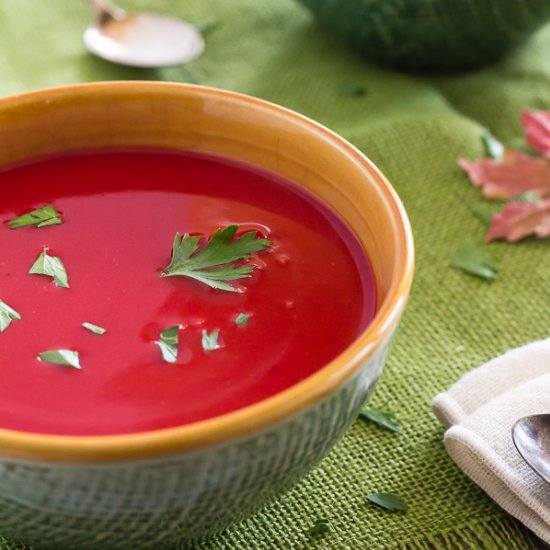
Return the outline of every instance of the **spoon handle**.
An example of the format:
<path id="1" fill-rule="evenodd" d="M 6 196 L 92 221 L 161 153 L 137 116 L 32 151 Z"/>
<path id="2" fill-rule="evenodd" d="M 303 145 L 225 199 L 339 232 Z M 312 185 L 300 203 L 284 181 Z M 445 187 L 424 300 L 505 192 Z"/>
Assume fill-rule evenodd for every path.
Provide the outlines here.
<path id="1" fill-rule="evenodd" d="M 119 8 L 115 7 L 109 0 L 87 0 L 94 14 L 97 23 L 100 27 L 111 21 L 109 20 L 118 19 L 124 16 L 124 12 Z"/>

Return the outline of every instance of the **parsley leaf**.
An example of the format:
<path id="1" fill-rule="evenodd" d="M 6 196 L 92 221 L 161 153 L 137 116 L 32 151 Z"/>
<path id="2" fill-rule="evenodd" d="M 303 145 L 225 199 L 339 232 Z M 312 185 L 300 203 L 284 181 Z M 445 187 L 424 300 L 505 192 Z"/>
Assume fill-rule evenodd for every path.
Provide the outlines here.
<path id="1" fill-rule="evenodd" d="M 359 413 L 359 417 L 367 420 L 388 431 L 400 434 L 401 432 L 393 415 L 390 413 L 374 407 L 365 406 Z"/>
<path id="2" fill-rule="evenodd" d="M 248 325 L 250 317 L 250 314 L 241 313 L 239 314 L 238 314 L 234 321 L 236 325 L 240 326 L 244 326 Z"/>
<path id="3" fill-rule="evenodd" d="M 472 207 L 472 211 L 477 218 L 486 225 L 489 225 L 491 222 L 491 218 L 501 209 L 501 205 L 488 204 L 485 202 L 481 202 L 476 204 Z"/>
<path id="4" fill-rule="evenodd" d="M 408 509 L 408 505 L 397 495 L 389 493 L 373 493 L 366 496 L 367 501 L 371 502 L 380 508 L 390 511 L 405 511 Z"/>
<path id="5" fill-rule="evenodd" d="M 213 31 L 219 26 L 220 22 L 217 20 L 213 20 L 197 25 L 196 26 L 197 30 L 204 36 L 205 36 Z"/>
<path id="6" fill-rule="evenodd" d="M 179 326 L 175 325 L 166 329 L 161 332 L 159 340 L 154 343 L 159 346 L 164 361 L 170 363 L 175 363 L 177 359 L 178 353 L 179 331 Z"/>
<path id="7" fill-rule="evenodd" d="M 342 94 L 354 97 L 361 97 L 365 95 L 367 91 L 365 87 L 359 84 L 347 82 L 340 84 L 340 90 Z"/>
<path id="8" fill-rule="evenodd" d="M 481 139 L 486 151 L 487 155 L 493 159 L 500 159 L 504 156 L 505 148 L 502 143 L 495 138 L 487 129 L 482 135 Z"/>
<path id="9" fill-rule="evenodd" d="M 236 261 L 249 259 L 252 253 L 262 251 L 272 243 L 268 240 L 256 238 L 257 231 L 250 231 L 235 239 L 233 239 L 238 229 L 238 225 L 232 225 L 222 229 L 218 229 L 210 238 L 202 249 L 198 250 L 201 240 L 201 236 L 192 236 L 186 234 L 181 238 L 178 232 L 174 240 L 172 260 L 169 266 L 163 270 L 162 276 L 183 276 L 192 278 L 213 288 L 233 292 L 238 292 L 237 288 L 222 281 L 232 281 L 249 277 L 254 267 L 250 265 L 238 266 L 233 265 Z"/>
<path id="10" fill-rule="evenodd" d="M 218 341 L 219 334 L 219 330 L 213 330 L 209 335 L 206 330 L 202 330 L 202 344 L 204 351 L 212 351 L 220 348 L 220 345 Z"/>
<path id="11" fill-rule="evenodd" d="M 466 239 L 460 246 L 450 263 L 451 267 L 486 280 L 491 280 L 495 279 L 498 271 L 498 265 L 496 261 L 493 257 L 482 250 L 470 239 Z"/>
<path id="12" fill-rule="evenodd" d="M 333 528 L 330 520 L 322 518 L 318 518 L 315 522 L 308 530 L 308 535 L 315 536 L 324 532 L 333 530 Z"/>
<path id="13" fill-rule="evenodd" d="M 75 351 L 69 350 L 62 350 L 55 350 L 43 352 L 38 354 L 38 357 L 41 361 L 56 365 L 69 366 L 79 369 L 81 368 L 79 360 L 79 353 Z"/>
<path id="14" fill-rule="evenodd" d="M 63 263 L 59 257 L 53 256 L 49 256 L 47 253 L 47 249 L 45 246 L 43 251 L 40 255 L 30 269 L 28 274 L 34 274 L 50 276 L 52 277 L 54 282 L 58 287 L 69 288 L 68 277 L 67 272 Z"/>
<path id="15" fill-rule="evenodd" d="M 13 320 L 20 320 L 21 318 L 20 314 L 13 309 L 0 299 L 0 333 L 7 329 L 10 325 Z"/>
<path id="16" fill-rule="evenodd" d="M 82 322 L 82 326 L 91 332 L 97 335 L 102 335 L 106 333 L 106 329 L 103 328 L 88 322 L 84 322 L 83 324 Z"/>
<path id="17" fill-rule="evenodd" d="M 61 214 L 56 211 L 54 207 L 50 205 L 47 205 L 42 208 L 34 210 L 15 219 L 7 222 L 11 229 L 16 229 L 27 226 L 34 226 L 40 228 L 48 226 L 62 224 Z"/>
<path id="18" fill-rule="evenodd" d="M 512 199 L 515 202 L 529 203 L 533 203 L 537 202 L 541 200 L 541 196 L 535 192 L 531 192 L 527 191 L 529 192 L 522 193 L 516 196 Z"/>

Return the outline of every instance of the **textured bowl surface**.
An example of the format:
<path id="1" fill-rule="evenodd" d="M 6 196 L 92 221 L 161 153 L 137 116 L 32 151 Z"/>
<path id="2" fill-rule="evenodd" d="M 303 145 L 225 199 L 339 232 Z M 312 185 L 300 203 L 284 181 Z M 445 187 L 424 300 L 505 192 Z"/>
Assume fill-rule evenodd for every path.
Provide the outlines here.
<path id="1" fill-rule="evenodd" d="M 475 68 L 495 60 L 524 41 L 533 32 L 550 18 L 550 2 L 545 0 L 299 0 L 314 13 L 323 24 L 339 33 L 368 59 L 408 71 L 449 71 Z"/>
<path id="2" fill-rule="evenodd" d="M 201 151 L 224 155 L 277 172 L 306 188 L 338 212 L 352 228 L 372 261 L 379 297 L 379 311 L 370 326 L 333 361 L 302 382 L 262 402 L 219 417 L 184 426 L 137 434 L 92 437 L 52 436 L 0 430 L 0 533 L 35 544 L 60 548 L 151 548 L 205 536 L 248 514 L 291 485 L 326 454 L 353 420 L 381 372 L 391 338 L 401 316 L 412 281 L 413 249 L 411 230 L 404 210 L 392 187 L 366 157 L 334 133 L 295 113 L 257 99 L 225 91 L 181 84 L 122 82 L 82 85 L 45 90 L 0 100 L 0 167 L 46 155 L 85 149 L 116 147 L 151 147 Z"/>

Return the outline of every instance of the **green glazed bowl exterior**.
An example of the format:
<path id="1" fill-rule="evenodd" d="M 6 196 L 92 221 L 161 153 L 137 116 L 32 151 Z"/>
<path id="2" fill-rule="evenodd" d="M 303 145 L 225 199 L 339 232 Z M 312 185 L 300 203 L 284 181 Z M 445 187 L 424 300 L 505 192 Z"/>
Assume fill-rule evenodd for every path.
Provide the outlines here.
<path id="1" fill-rule="evenodd" d="M 399 69 L 410 71 L 433 71 L 442 72 L 477 68 L 499 58 L 525 41 L 530 35 L 550 18 L 550 2 L 545 0 L 299 0 L 311 10 L 323 25 L 334 30 L 370 60 Z"/>
<path id="2" fill-rule="evenodd" d="M 388 348 L 389 340 L 366 362 L 352 379 L 333 394 L 306 411 L 268 430 L 240 440 L 168 458 L 97 465 L 89 464 L 55 465 L 37 461 L 5 460 L 0 461 L 0 533 L 40 548 L 110 550 L 123 549 L 180 547 L 217 532 L 252 513 L 289 488 L 328 453 L 358 413 L 370 390 L 381 373 Z"/>

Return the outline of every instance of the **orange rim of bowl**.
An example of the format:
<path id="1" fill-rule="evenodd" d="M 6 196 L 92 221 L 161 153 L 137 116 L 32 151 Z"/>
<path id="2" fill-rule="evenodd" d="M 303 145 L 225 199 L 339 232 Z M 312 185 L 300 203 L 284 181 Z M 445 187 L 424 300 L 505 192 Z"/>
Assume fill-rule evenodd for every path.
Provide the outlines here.
<path id="1" fill-rule="evenodd" d="M 137 87 L 142 91 L 154 91 L 168 87 L 187 88 L 198 93 L 230 98 L 265 107 L 304 124 L 344 152 L 369 174 L 383 194 L 392 216 L 403 255 L 400 273 L 395 275 L 391 293 L 382 303 L 373 320 L 354 342 L 329 363 L 302 381 L 262 401 L 213 418 L 180 426 L 130 434 L 87 436 L 67 435 L 55 435 L 0 429 L 0 455 L 7 457 L 67 463 L 90 463 L 113 462 L 160 457 L 196 450 L 245 437 L 270 427 L 308 408 L 333 392 L 352 376 L 390 334 L 397 325 L 410 290 L 414 268 L 414 248 L 412 231 L 408 217 L 398 196 L 387 179 L 371 161 L 355 147 L 334 132 L 304 116 L 278 105 L 243 94 L 204 86 L 163 82 L 132 81 L 128 82 L 106 82 L 56 87 L 17 95 L 0 100 L 0 104 L 42 99 L 46 96 L 68 94 L 88 88 L 129 89 Z"/>

